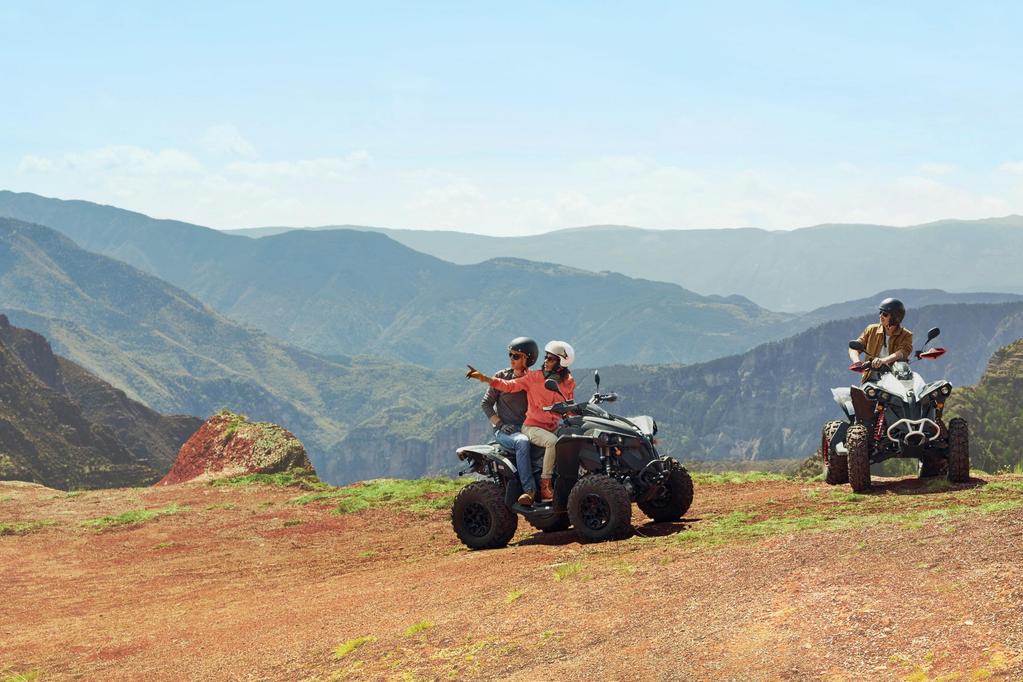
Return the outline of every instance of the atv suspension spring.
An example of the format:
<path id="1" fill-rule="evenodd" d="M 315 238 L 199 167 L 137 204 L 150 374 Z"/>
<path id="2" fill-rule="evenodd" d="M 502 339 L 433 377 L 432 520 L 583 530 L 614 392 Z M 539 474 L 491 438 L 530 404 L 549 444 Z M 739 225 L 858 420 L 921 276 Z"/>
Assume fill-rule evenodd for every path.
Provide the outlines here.
<path id="1" fill-rule="evenodd" d="M 884 407 L 879 407 L 875 421 L 875 427 L 873 436 L 875 441 L 880 441 L 885 432 L 887 426 L 885 414 L 883 408 Z"/>

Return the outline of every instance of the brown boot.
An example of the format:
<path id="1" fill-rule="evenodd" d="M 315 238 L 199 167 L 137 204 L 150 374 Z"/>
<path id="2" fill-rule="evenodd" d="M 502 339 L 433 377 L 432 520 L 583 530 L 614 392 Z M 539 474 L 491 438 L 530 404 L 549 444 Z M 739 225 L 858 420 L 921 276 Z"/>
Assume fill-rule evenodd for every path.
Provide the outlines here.
<path id="1" fill-rule="evenodd" d="M 541 478 L 540 483 L 540 503 L 552 502 L 554 498 L 554 492 L 552 479 L 548 478 Z"/>
<path id="2" fill-rule="evenodd" d="M 534 501 L 534 491 L 528 491 L 521 494 L 518 498 L 518 504 L 525 506 L 532 506 Z"/>

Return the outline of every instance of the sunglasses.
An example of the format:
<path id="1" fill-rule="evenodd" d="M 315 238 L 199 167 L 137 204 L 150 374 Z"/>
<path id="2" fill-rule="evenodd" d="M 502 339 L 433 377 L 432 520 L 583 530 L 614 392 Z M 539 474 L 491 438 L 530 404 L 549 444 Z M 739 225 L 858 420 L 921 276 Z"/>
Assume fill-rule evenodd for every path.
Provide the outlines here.
<path id="1" fill-rule="evenodd" d="M 883 311 L 879 311 L 879 315 L 883 317 L 890 317 L 890 313 L 882 310 Z"/>
<path id="2" fill-rule="evenodd" d="M 560 361 L 560 359 L 557 355 L 547 354 L 544 359 L 545 362 L 552 361 Z"/>
<path id="3" fill-rule="evenodd" d="M 527 356 L 523 353 L 517 352 L 509 352 L 509 358 L 515 360 L 522 359 L 526 359 Z"/>

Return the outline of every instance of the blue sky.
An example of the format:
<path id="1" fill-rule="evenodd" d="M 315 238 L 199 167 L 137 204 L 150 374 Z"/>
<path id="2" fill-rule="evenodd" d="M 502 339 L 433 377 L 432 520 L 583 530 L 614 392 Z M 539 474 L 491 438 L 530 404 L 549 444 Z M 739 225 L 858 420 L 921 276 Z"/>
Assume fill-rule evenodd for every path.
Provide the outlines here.
<path id="1" fill-rule="evenodd" d="M 974 218 L 1023 212 L 1023 52 L 1018 39 L 1023 11 L 1014 3 L 634 3 L 335 3 L 81 3 L 23 2 L 0 4 L 0 70 L 5 103 L 0 109 L 0 188 L 95 201 L 214 226 L 353 224 L 457 229 L 492 234 L 519 234 L 600 222 L 671 228 L 756 226 L 783 229 L 824 222 L 916 223 L 948 217 Z"/>

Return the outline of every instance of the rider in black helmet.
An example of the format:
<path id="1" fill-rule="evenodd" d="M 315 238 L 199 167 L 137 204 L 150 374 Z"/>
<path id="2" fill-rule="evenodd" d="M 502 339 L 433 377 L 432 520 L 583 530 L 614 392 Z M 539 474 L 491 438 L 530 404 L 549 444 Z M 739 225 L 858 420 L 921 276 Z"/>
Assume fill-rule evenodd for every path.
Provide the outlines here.
<path id="1" fill-rule="evenodd" d="M 870 325 L 860 335 L 859 340 L 864 346 L 868 355 L 873 358 L 871 365 L 874 371 L 864 374 L 862 382 L 869 381 L 873 375 L 876 379 L 876 370 L 885 365 L 889 365 L 894 362 L 908 360 L 913 348 L 913 333 L 901 326 L 906 314 L 906 308 L 900 300 L 895 298 L 885 298 L 879 305 L 879 323 Z M 849 348 L 849 357 L 854 363 L 860 359 L 858 351 Z"/>
<path id="2" fill-rule="evenodd" d="M 496 439 L 501 446 L 515 452 L 517 468 L 523 491 L 518 503 L 528 506 L 532 505 L 536 496 L 536 486 L 533 474 L 530 452 L 530 440 L 521 431 L 527 408 L 527 394 L 523 392 L 511 393 L 500 391 L 493 387 L 489 387 L 481 402 L 483 411 L 490 421 Z M 532 339 L 527 337 L 517 337 L 508 344 L 510 367 L 494 374 L 499 378 L 511 380 L 523 376 L 528 368 L 535 364 L 539 354 L 538 344 Z"/>

